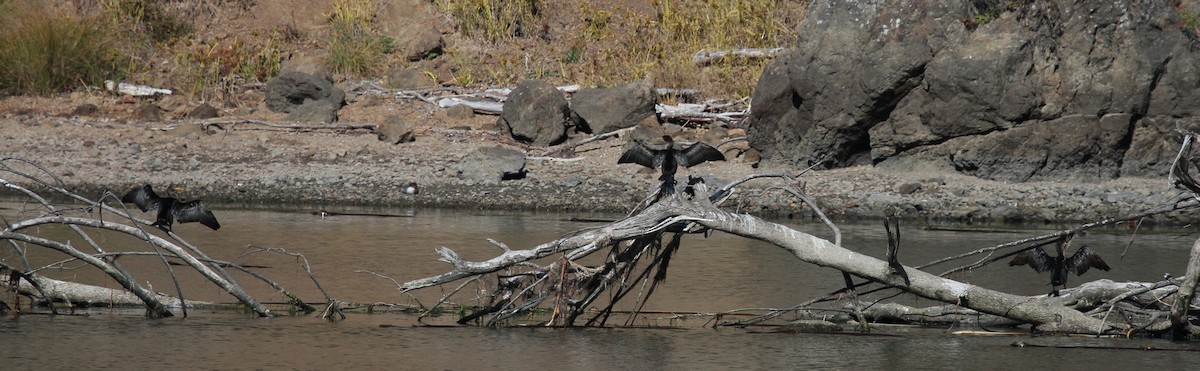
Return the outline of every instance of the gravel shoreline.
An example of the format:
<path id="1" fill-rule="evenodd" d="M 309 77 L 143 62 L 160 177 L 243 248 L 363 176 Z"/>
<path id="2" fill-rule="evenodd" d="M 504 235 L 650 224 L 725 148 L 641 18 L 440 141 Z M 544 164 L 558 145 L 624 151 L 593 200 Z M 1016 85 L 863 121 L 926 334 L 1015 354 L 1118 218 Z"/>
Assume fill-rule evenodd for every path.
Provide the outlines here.
<path id="1" fill-rule="evenodd" d="M 109 119 L 7 114 L 0 120 L 1 156 L 34 160 L 61 178 L 67 188 L 92 198 L 107 190 L 121 193 L 136 184 L 147 183 L 163 188 L 172 183 L 183 187 L 175 193 L 182 198 L 202 198 L 216 207 L 278 207 L 282 205 L 316 209 L 327 206 L 352 205 L 379 207 L 403 206 L 493 210 L 564 211 L 575 213 L 621 213 L 638 202 L 652 186 L 657 174 L 634 165 L 616 163 L 625 139 L 609 139 L 578 148 L 579 161 L 527 160 L 527 178 L 485 185 L 456 178 L 459 160 L 475 148 L 510 142 L 493 131 L 432 128 L 420 132 L 415 142 L 395 145 L 379 141 L 366 131 L 341 133 L 325 130 L 299 132 L 249 125 L 210 127 L 209 133 L 188 122 L 131 122 Z M 933 223 L 982 223 L 1061 224 L 1091 221 L 1130 214 L 1173 203 L 1182 195 L 1163 179 L 1124 178 L 1100 183 L 1037 182 L 1031 183 L 994 182 L 951 173 L 896 173 L 859 165 L 851 168 L 809 172 L 803 188 L 836 220 L 875 219 L 898 210 L 904 219 Z M 814 214 L 795 198 L 782 192 L 765 192 L 779 180 L 765 179 L 745 183 L 725 205 L 740 211 L 771 218 L 812 218 Z M 754 168 L 742 163 L 707 163 L 688 170 L 726 183 L 756 173 L 777 173 L 786 169 Z M 1195 219 L 1194 214 L 1174 212 L 1146 219 L 1156 224 L 1185 224 Z M 404 195 L 402 188 L 411 181 L 421 185 L 420 195 Z M 32 183 L 6 173 L 1 178 L 26 186 Z M 13 191 L 5 190 L 0 195 L 7 198 L 17 197 Z"/>

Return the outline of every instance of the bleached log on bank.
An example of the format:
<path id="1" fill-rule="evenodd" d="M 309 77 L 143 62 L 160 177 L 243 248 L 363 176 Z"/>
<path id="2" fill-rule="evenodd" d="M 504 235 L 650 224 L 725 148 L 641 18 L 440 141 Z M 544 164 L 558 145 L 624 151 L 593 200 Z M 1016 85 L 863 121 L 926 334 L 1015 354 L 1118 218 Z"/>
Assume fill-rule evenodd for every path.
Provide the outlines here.
<path id="1" fill-rule="evenodd" d="M 705 66 L 710 65 L 728 58 L 757 59 L 763 59 L 772 57 L 786 50 L 785 48 L 741 48 L 737 49 L 717 50 L 714 51 L 704 50 L 696 52 L 691 59 L 694 64 L 701 66 Z"/>
<path id="2" fill-rule="evenodd" d="M 662 119 L 680 119 L 694 121 L 720 121 L 728 124 L 740 120 L 744 115 L 744 111 L 733 111 L 718 113 L 706 112 L 709 106 L 706 104 L 691 104 L 685 103 L 676 105 L 656 104 L 656 110 Z"/>
<path id="3" fill-rule="evenodd" d="M 168 89 L 156 88 L 148 86 L 131 84 L 122 82 L 118 83 L 111 80 L 105 80 L 105 88 L 109 91 L 115 92 L 124 95 L 139 97 L 143 97 L 159 95 L 172 95 L 172 90 Z"/>
<path id="4" fill-rule="evenodd" d="M 459 105 L 467 106 L 472 109 L 477 113 L 489 114 L 494 115 L 499 115 L 503 109 L 503 102 L 491 101 L 470 100 L 458 97 L 451 97 L 438 100 L 437 103 L 440 108 L 447 108 Z"/>

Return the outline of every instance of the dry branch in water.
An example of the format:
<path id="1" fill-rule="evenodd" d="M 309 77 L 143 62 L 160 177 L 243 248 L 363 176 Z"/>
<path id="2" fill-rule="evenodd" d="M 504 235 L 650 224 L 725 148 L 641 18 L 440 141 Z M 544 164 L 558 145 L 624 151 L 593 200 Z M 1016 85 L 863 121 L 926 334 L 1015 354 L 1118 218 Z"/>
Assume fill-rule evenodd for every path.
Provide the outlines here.
<path id="1" fill-rule="evenodd" d="M 8 276 L 6 283 L 23 294 L 40 296 L 39 300 L 49 304 L 55 300 L 115 305 L 129 303 L 123 294 L 118 296 L 107 290 L 88 293 L 88 286 L 78 285 L 67 286 L 41 276 L 38 272 L 60 266 L 69 261 L 79 261 L 98 269 L 114 280 L 127 292 L 138 299 L 151 317 L 169 317 L 174 315 L 168 308 L 180 308 L 185 316 L 189 304 L 184 299 L 178 280 L 174 281 L 178 297 L 174 298 L 154 293 L 140 284 L 135 274 L 122 267 L 117 261 L 117 256 L 158 256 L 174 278 L 172 264 L 179 262 L 201 274 L 204 278 L 234 297 L 243 305 L 261 316 L 273 316 L 274 312 L 246 293 L 225 268 L 233 268 L 245 272 L 292 299 L 294 305 L 304 311 L 311 311 L 311 307 L 252 269 L 228 262 L 211 259 L 200 249 L 170 231 L 165 231 L 166 238 L 147 232 L 153 222 L 133 216 L 110 192 L 98 200 L 88 199 L 63 188 L 55 176 L 33 162 L 16 158 L 2 158 L 0 162 L 0 174 L 15 176 L 37 186 L 27 188 L 0 175 L 0 186 L 12 190 L 44 209 L 38 216 L 16 221 L 5 220 L 0 238 L 13 252 L 16 262 L 0 259 L 0 270 Z M 149 251 L 108 253 L 99 242 L 103 233 L 123 234 L 144 242 Z M 72 244 L 71 239 L 59 240 L 38 236 L 37 229 L 52 225 L 66 226 L 94 252 L 87 252 Z M 28 251 L 36 248 L 55 250 L 67 256 L 66 260 L 47 266 L 37 267 L 29 264 Z M 47 190 L 84 205 L 71 207 L 54 204 L 33 189 Z M 43 288 L 50 285 L 72 288 L 71 296 L 49 293 Z M 33 172 L 21 171 L 23 167 L 34 168 Z M 90 227 L 88 232 L 78 227 Z M 102 300 L 106 294 L 112 299 Z"/>
<path id="2" fill-rule="evenodd" d="M 436 250 L 442 261 L 449 263 L 452 269 L 442 274 L 406 282 L 401 287 L 405 292 L 471 278 L 494 283 L 494 288 L 474 312 L 464 317 L 459 323 L 477 322 L 489 326 L 503 325 L 516 316 L 540 308 L 550 315 L 536 323 L 555 326 L 604 325 L 617 301 L 636 291 L 641 304 L 665 275 L 671 253 L 678 249 L 679 237 L 694 231 L 716 230 L 767 242 L 790 253 L 800 261 L 834 269 L 868 280 L 853 287 L 880 284 L 879 290 L 895 290 L 942 302 L 948 306 L 935 309 L 885 307 L 878 303 L 854 304 L 854 311 L 870 318 L 902 318 L 906 316 L 939 316 L 964 322 L 969 315 L 978 323 L 985 317 L 988 323 L 1031 324 L 1039 331 L 1096 334 L 1128 334 L 1138 332 L 1157 334 L 1170 327 L 1170 302 L 1189 309 L 1192 301 L 1171 283 L 1115 283 L 1103 279 L 1061 291 L 1061 296 L 1023 296 L 962 282 L 900 264 L 896 258 L 899 233 L 897 226 L 888 262 L 867 256 L 798 230 L 749 215 L 718 209 L 722 195 L 727 195 L 738 182 L 708 197 L 689 197 L 687 192 L 679 192 L 655 202 L 625 218 L 600 227 L 584 229 L 528 249 L 503 248 L 497 256 L 483 261 L 468 261 L 446 246 Z M 1072 235 L 1088 228 L 1106 225 L 1107 221 L 1037 238 L 943 259 L 939 263 L 986 253 L 980 261 L 954 271 L 973 269 L 999 259 L 990 256 L 1003 248 L 1015 253 L 1040 242 Z M 1170 206 L 1135 214 L 1131 218 L 1195 208 L 1198 204 L 1194 194 Z M 606 254 L 603 264 L 592 266 L 580 263 L 580 259 L 598 252 Z M 610 303 L 592 312 L 592 303 L 609 290 Z M 558 257 L 546 266 L 532 264 L 537 259 Z M 796 197 L 807 198 L 797 187 L 784 187 Z M 1192 324 L 1197 318 L 1185 313 L 1178 322 Z M 836 297 L 832 295 L 790 309 L 806 308 L 809 304 Z M 1195 336 L 1197 327 L 1188 325 L 1184 332 Z M 1184 301 L 1176 302 L 1177 291 Z M 701 186 L 696 195 L 706 194 Z M 591 317 L 578 323 L 577 317 Z M 1109 315 L 1118 310 L 1122 316 Z"/>

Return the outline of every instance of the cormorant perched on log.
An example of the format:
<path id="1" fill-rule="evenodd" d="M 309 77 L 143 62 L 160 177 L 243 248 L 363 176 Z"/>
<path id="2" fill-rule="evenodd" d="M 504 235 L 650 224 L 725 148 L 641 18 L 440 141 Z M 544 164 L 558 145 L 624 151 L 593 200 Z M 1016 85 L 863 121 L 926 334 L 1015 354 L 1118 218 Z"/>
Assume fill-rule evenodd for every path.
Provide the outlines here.
<path id="1" fill-rule="evenodd" d="M 1049 296 L 1058 296 L 1058 286 L 1065 286 L 1069 274 L 1073 273 L 1078 276 L 1083 274 L 1092 267 L 1106 271 L 1111 269 L 1098 254 L 1092 251 L 1085 245 L 1081 247 L 1070 257 L 1065 257 L 1064 251 L 1067 239 L 1056 244 L 1057 256 L 1052 257 L 1041 248 L 1042 245 L 1032 247 L 1025 251 L 1018 254 L 1009 262 L 1009 266 L 1022 265 L 1028 265 L 1037 272 L 1041 273 L 1049 270 L 1051 274 L 1051 280 L 1052 290 Z"/>
<path id="2" fill-rule="evenodd" d="M 653 149 L 639 142 L 624 152 L 617 163 L 635 163 L 653 169 L 661 167 L 662 173 L 659 179 L 662 183 L 659 195 L 669 195 L 675 192 L 675 175 L 679 166 L 690 167 L 708 161 L 724 161 L 725 159 L 722 153 L 711 146 L 701 142 L 696 142 L 680 150 L 669 135 L 663 135 L 661 139 L 667 143 L 664 149 Z"/>
<path id="3" fill-rule="evenodd" d="M 151 225 L 170 232 L 172 224 L 176 221 L 181 223 L 198 222 L 214 230 L 220 229 L 220 225 L 211 211 L 207 209 L 203 201 L 197 200 L 182 202 L 170 197 L 161 197 L 155 193 L 150 184 L 134 188 L 122 197 L 122 202 L 135 204 L 139 209 L 145 212 L 151 209 L 157 209 L 156 221 Z"/>

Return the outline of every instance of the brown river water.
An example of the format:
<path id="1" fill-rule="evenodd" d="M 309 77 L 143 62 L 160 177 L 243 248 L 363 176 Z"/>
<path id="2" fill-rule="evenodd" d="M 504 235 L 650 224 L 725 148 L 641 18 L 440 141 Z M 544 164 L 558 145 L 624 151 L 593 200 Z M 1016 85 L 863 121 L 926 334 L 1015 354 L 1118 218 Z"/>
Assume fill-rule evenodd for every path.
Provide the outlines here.
<path id="1" fill-rule="evenodd" d="M 435 369 L 886 369 L 1194 369 L 1200 362 L 1200 352 L 1103 349 L 1096 348 L 1142 348 L 1200 349 L 1200 344 L 1148 339 L 1123 340 L 1081 337 L 971 336 L 950 334 L 953 329 L 878 325 L 872 334 L 789 334 L 705 326 L 710 318 L 668 319 L 671 312 L 716 312 L 739 308 L 784 308 L 839 288 L 842 279 L 838 271 L 801 262 L 781 248 L 718 232 L 710 237 L 687 236 L 672 263 L 669 276 L 632 324 L 643 327 L 589 329 L 437 327 L 416 326 L 416 315 L 350 313 L 344 321 L 329 321 L 307 317 L 258 318 L 239 313 L 191 309 L 187 318 L 147 319 L 136 312 L 94 309 L 84 316 L 26 315 L 0 318 L 0 352 L 4 369 L 116 368 L 121 369 L 343 369 L 369 367 L 424 370 Z M 339 216 L 322 218 L 303 210 L 215 210 L 223 228 L 216 232 L 196 224 L 176 225 L 176 232 L 215 258 L 269 266 L 258 270 L 311 303 L 325 300 L 294 257 L 261 253 L 241 257 L 250 245 L 280 248 L 305 255 L 324 288 L 337 300 L 348 302 L 431 303 L 458 284 L 402 294 L 388 277 L 400 282 L 443 273 L 449 266 L 439 260 L 433 249 L 447 245 L 467 259 L 484 260 L 500 251 L 485 240 L 489 237 L 515 248 L 529 247 L 596 223 L 570 222 L 570 217 L 613 218 L 617 216 L 398 209 L 335 210 L 406 215 L 402 217 Z M 1157 281 L 1167 272 L 1181 277 L 1194 236 L 1165 228 L 1154 231 L 1103 231 L 1076 238 L 1101 254 L 1114 269 L 1109 272 L 1092 270 L 1082 277 L 1070 277 L 1069 286 L 1096 279 Z M 1045 228 L 1011 233 L 927 231 L 918 225 L 903 225 L 901 262 L 915 266 L 938 258 L 1052 231 Z M 961 280 L 1023 295 L 1049 292 L 1048 276 L 1000 262 L 954 277 Z M 874 256 L 883 256 L 886 244 L 882 224 L 842 224 L 845 247 Z M 155 257 L 124 257 L 119 261 L 157 291 L 175 293 L 167 272 Z M 190 300 L 233 301 L 194 274 L 179 271 L 185 296 Z M 114 283 L 94 270 L 68 262 L 67 268 L 42 271 L 48 276 L 113 287 Z M 146 246 L 126 237 L 96 232 L 95 238 L 110 251 L 144 250 Z M 282 296 L 244 276 L 234 275 L 249 292 L 266 303 L 283 301 Z M 833 238 L 824 226 L 814 221 L 779 221 L 822 238 Z M 54 253 L 35 251 L 30 259 L 35 266 L 63 259 Z M 12 219 L 24 205 L 0 201 L 0 215 Z M 21 267 L 10 250 L 0 250 L 0 260 Z M 64 236 L 62 230 L 46 227 L 36 232 L 48 236 Z M 937 305 L 927 300 L 900 297 L 908 304 Z M 1015 341 L 1061 348 L 1012 347 Z M 968 262 L 962 261 L 929 269 L 937 273 Z M 615 316 L 609 323 L 624 323 L 627 317 Z M 434 321 L 453 324 L 453 317 Z M 11 293 L 0 299 L 12 304 Z"/>

